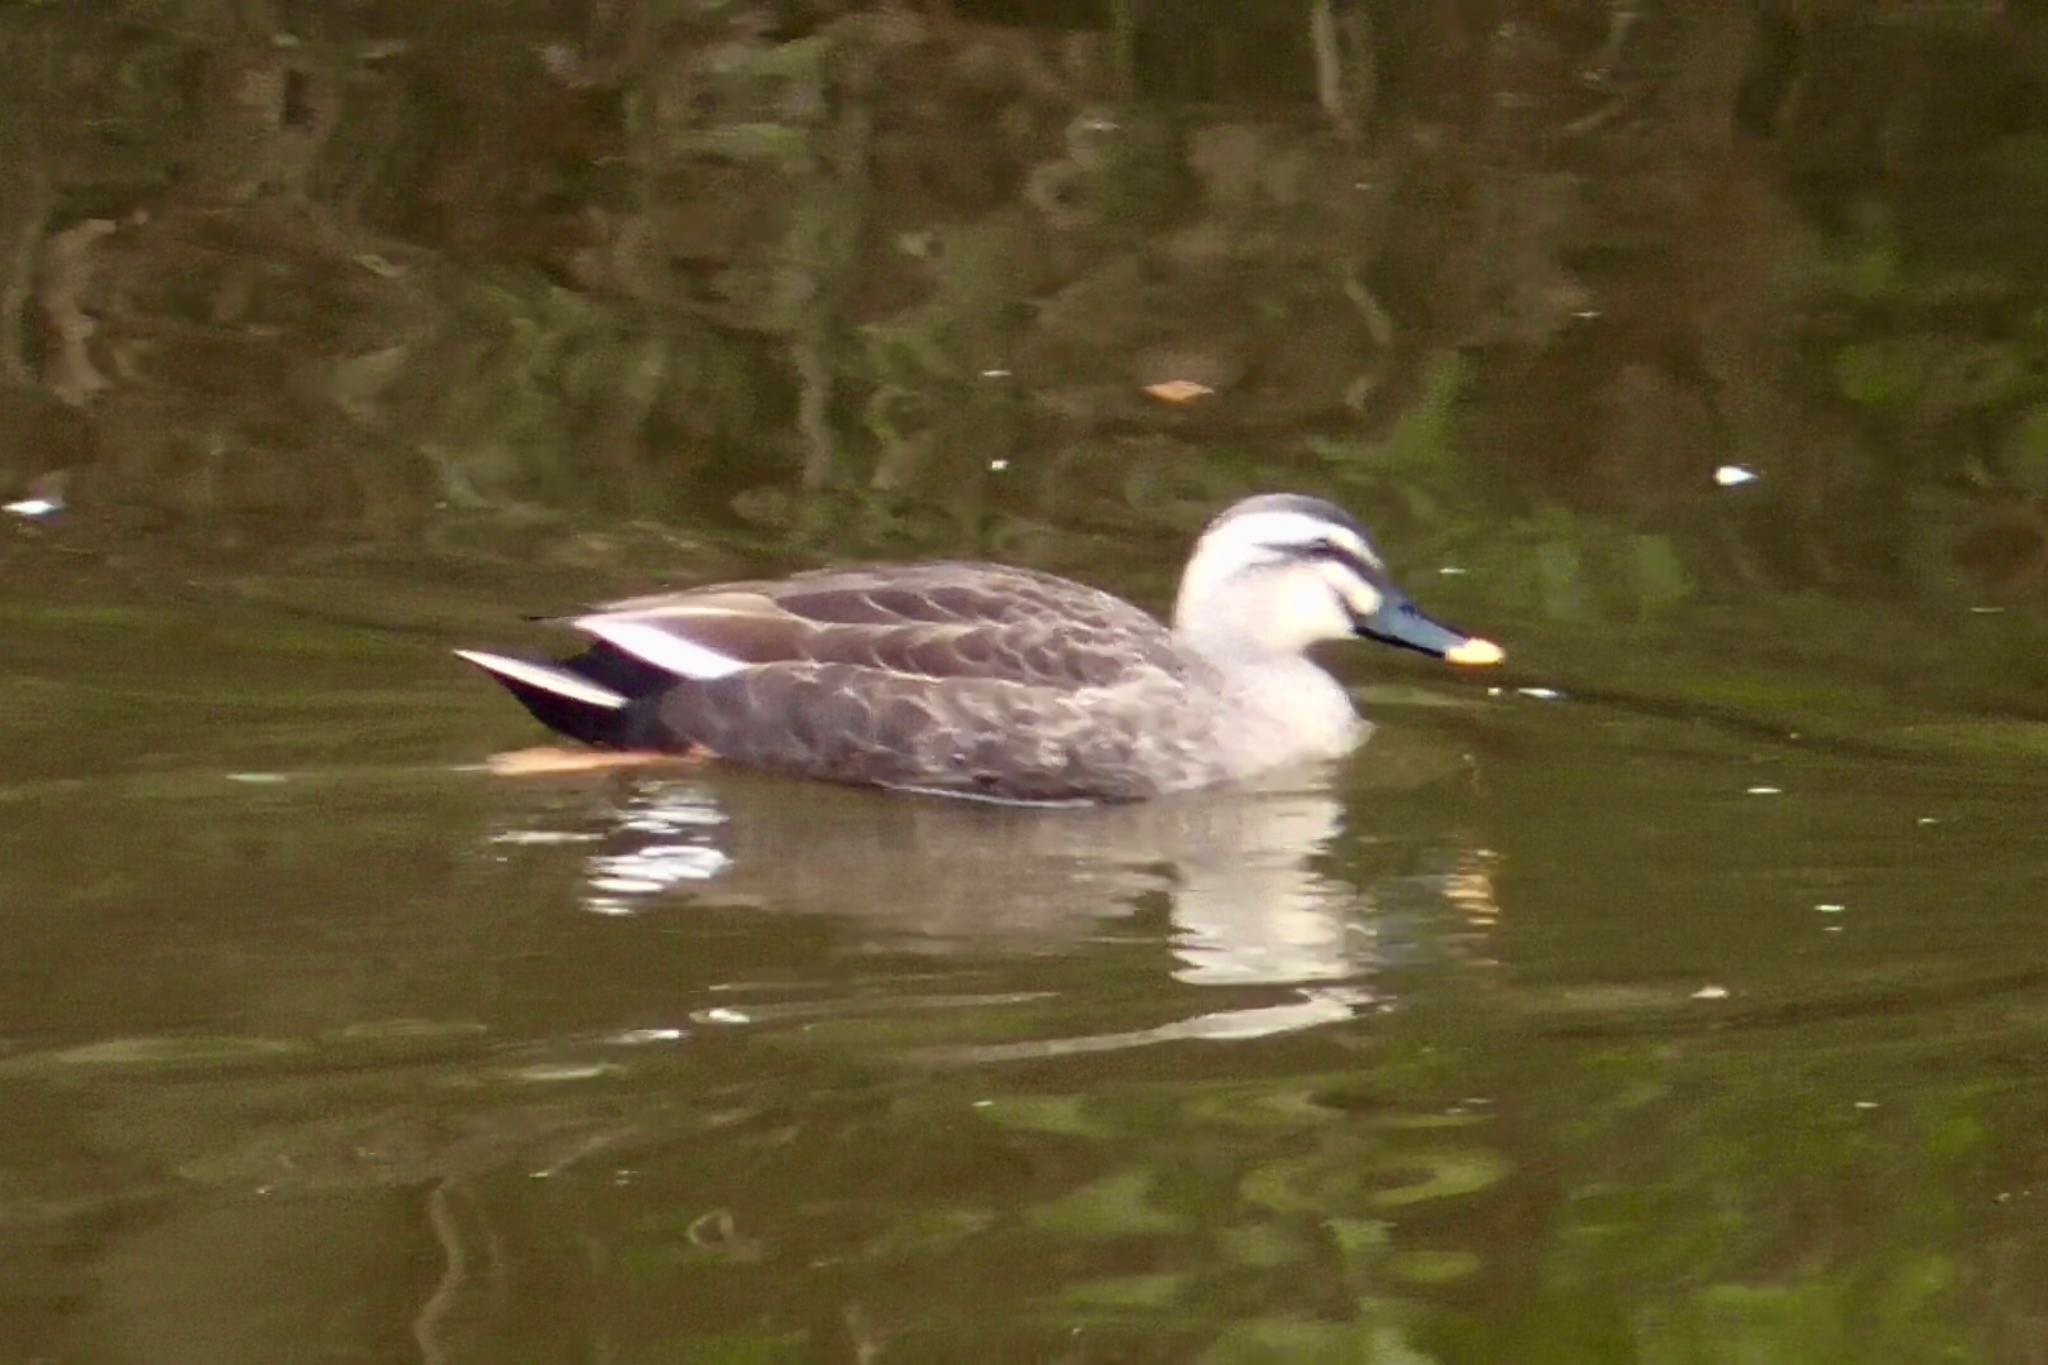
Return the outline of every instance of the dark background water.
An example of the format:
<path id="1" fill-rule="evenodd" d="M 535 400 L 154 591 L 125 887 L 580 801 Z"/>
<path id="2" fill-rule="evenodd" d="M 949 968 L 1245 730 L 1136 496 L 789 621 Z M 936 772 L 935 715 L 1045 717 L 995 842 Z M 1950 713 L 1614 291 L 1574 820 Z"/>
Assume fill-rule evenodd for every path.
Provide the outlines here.
<path id="1" fill-rule="evenodd" d="M 62 502 L 0 517 L 0 1357 L 52 1361 L 2048 1361 L 2048 858 L 2037 830 L 2048 744 L 2048 10 L 2036 1 L 1110 3 L 315 4 L 0 4 L 0 494 Z M 478 765 L 537 736 L 445 648 L 522 640 L 518 615 L 622 591 L 831 560 L 964 552 L 1071 571 L 1160 605 L 1194 526 L 1234 495 L 1276 487 L 1334 495 L 1372 522 L 1418 597 L 1510 647 L 1509 671 L 1477 682 L 1362 649 L 1336 660 L 1380 726 L 1369 748 L 1319 784 L 1097 813 L 965 809 L 713 771 L 505 782 Z M 1178 379 L 1211 391 L 1185 404 L 1146 391 Z"/>

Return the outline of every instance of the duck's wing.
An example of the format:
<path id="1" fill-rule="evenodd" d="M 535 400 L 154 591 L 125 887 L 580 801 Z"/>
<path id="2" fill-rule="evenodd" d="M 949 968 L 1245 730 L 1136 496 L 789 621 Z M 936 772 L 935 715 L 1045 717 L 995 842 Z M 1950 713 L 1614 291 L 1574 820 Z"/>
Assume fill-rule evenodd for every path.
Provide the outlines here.
<path id="1" fill-rule="evenodd" d="M 1117 686 L 1135 676 L 1183 666 L 1169 634 L 1156 619 L 1115 596 L 1051 575 L 982 564 L 942 563 L 815 572 L 777 581 L 728 584 L 666 595 L 626 599 L 561 622 L 677 679 L 709 681 L 741 672 L 797 665 L 842 665 L 932 684 L 967 679 L 999 680 L 1063 690 Z"/>
<path id="2" fill-rule="evenodd" d="M 814 573 L 774 582 L 733 584 L 617 603 L 566 621 L 601 643 L 565 666 L 629 699 L 604 719 L 609 741 L 630 747 L 703 748 L 738 763 L 830 780 L 1029 801 L 1130 799 L 1156 791 L 1161 774 L 1138 755 L 1171 728 L 1188 666 L 1162 624 L 1119 598 L 1052 576 L 982 565 L 938 564 Z"/>

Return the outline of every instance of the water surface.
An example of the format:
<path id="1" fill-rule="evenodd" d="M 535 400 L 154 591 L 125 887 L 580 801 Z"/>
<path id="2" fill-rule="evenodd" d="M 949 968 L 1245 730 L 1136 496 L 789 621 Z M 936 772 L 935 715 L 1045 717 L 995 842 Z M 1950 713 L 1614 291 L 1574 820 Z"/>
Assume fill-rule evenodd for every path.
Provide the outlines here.
<path id="1" fill-rule="evenodd" d="M 531 739 L 517 711 L 425 640 L 238 602 L 141 609 L 8 601 L 24 665 L 1 692 L 14 773 L 4 788 L 4 1179 L 10 1288 L 0 1321 L 19 1358 L 98 1360 L 1835 1360 L 2026 1359 L 2041 1302 L 2047 952 L 2033 926 L 2048 861 L 2025 813 L 2042 795 L 2028 765 L 1850 751 L 1600 703 L 1528 697 L 1394 666 L 1372 744 L 1337 772 L 1274 789 L 1099 811 L 1013 810 L 822 788 L 718 770 L 508 781 L 475 769 L 491 745 Z M 117 641 L 147 646 L 147 671 L 106 668 Z"/>

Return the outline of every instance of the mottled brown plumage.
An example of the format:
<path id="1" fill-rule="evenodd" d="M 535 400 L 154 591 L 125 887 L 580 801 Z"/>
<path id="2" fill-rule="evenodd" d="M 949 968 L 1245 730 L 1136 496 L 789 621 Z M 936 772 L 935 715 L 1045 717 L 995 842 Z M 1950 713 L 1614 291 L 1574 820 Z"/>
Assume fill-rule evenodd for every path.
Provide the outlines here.
<path id="1" fill-rule="evenodd" d="M 751 668 L 662 690 L 630 709 L 621 742 L 666 750 L 698 745 L 732 762 L 827 780 L 1031 801 L 1136 799 L 1168 786 L 1195 786 L 1219 776 L 1202 760 L 1184 708 L 1190 692 L 1214 686 L 1213 668 L 1176 650 L 1170 631 L 1146 613 L 1109 594 L 1046 574 L 991 565 L 945 562 L 802 574 L 782 581 L 734 584 L 607 605 L 602 614 L 660 625 Z M 1140 723 L 1142 715 L 1165 720 L 1188 756 L 1162 764 L 1162 738 Z"/>

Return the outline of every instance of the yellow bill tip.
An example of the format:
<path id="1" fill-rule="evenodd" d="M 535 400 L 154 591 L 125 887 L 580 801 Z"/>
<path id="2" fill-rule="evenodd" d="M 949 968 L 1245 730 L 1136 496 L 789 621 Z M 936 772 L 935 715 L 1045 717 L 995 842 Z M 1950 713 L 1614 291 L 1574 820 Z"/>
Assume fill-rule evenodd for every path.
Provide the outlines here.
<path id="1" fill-rule="evenodd" d="M 1500 663 L 1506 658 L 1504 649 L 1491 641 L 1475 637 L 1468 639 L 1446 651 L 1443 657 L 1450 663 L 1462 666 L 1492 666 Z"/>

